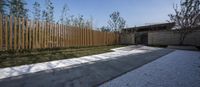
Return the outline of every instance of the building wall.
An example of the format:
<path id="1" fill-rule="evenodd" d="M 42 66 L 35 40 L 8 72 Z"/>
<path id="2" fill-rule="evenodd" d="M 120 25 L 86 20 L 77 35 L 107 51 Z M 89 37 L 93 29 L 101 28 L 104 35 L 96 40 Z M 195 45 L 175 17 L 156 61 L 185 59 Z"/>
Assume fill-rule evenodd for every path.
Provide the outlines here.
<path id="1" fill-rule="evenodd" d="M 178 45 L 179 43 L 179 39 L 180 35 L 178 33 L 171 31 L 150 31 L 152 32 L 148 32 L 148 44 L 151 45 Z M 184 44 L 187 45 L 191 45 L 200 46 L 200 31 L 196 31 L 188 35 L 184 41 Z"/>
<path id="2" fill-rule="evenodd" d="M 133 33 L 123 33 L 122 35 L 121 33 L 120 40 L 121 44 L 135 44 L 135 34 Z"/>

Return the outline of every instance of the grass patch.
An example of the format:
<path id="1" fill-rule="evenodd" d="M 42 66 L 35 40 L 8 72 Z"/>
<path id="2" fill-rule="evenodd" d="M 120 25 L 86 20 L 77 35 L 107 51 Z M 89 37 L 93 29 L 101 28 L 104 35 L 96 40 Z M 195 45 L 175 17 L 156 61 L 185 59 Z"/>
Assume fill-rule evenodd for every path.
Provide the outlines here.
<path id="1" fill-rule="evenodd" d="M 2 52 L 0 55 L 0 68 L 15 66 L 23 65 L 27 64 L 31 64 L 35 63 L 51 61 L 56 60 L 64 59 L 75 58 L 83 56 L 98 54 L 107 52 L 111 52 L 111 50 L 109 49 L 120 47 L 122 47 L 122 45 L 114 45 L 112 46 L 103 46 L 89 47 L 71 48 L 62 49 L 46 50 L 29 51 L 17 52 Z"/>

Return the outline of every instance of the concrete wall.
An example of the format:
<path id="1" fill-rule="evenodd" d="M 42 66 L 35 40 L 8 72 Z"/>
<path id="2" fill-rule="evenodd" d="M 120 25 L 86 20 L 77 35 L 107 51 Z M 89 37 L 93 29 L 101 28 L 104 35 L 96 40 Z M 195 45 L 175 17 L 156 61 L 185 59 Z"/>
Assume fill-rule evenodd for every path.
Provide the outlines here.
<path id="1" fill-rule="evenodd" d="M 180 35 L 178 33 L 171 31 L 152 31 L 148 33 L 148 44 L 151 45 L 175 45 L 179 44 L 179 39 Z M 196 31 L 192 33 L 187 36 L 184 42 L 185 45 L 191 45 L 200 46 L 200 31 Z"/>
<path id="2" fill-rule="evenodd" d="M 148 34 L 148 45 L 178 45 L 179 43 L 179 39 L 180 35 L 177 33 L 173 31 L 149 31 Z M 196 31 L 188 35 L 184 41 L 185 46 L 186 45 L 189 45 L 200 46 L 200 30 L 199 30 L 197 31 Z M 143 33 L 141 32 L 135 32 L 133 33 L 125 33 L 121 34 L 120 39 L 121 44 L 136 44 L 136 35 L 140 34 L 138 33 Z"/>
<path id="3" fill-rule="evenodd" d="M 133 33 L 123 33 L 122 35 L 121 33 L 120 39 L 120 43 L 123 44 L 135 44 L 135 34 Z"/>

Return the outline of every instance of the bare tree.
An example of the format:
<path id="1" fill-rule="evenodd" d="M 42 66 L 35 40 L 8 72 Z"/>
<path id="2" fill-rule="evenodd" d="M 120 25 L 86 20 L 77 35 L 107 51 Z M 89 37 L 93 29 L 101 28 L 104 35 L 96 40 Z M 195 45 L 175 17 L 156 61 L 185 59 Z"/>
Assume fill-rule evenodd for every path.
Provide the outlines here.
<path id="1" fill-rule="evenodd" d="M 98 29 L 101 31 L 106 32 L 110 32 L 110 28 L 107 26 L 102 26 L 102 27 Z"/>
<path id="2" fill-rule="evenodd" d="M 33 10 L 34 8 L 33 14 L 34 20 L 38 20 L 36 21 L 40 20 L 41 16 L 41 10 L 40 3 L 36 1 L 35 2 L 33 5 Z"/>
<path id="3" fill-rule="evenodd" d="M 124 28 L 126 24 L 126 21 L 121 17 L 120 16 L 120 12 L 116 11 L 117 12 L 113 12 L 110 16 L 110 20 L 108 21 L 108 25 L 112 32 L 113 31 L 120 31 L 120 29 Z"/>
<path id="4" fill-rule="evenodd" d="M 46 8 L 46 9 L 42 11 L 42 16 L 44 21 L 45 20 L 47 22 L 51 22 L 51 23 L 55 22 L 54 19 L 54 6 L 52 2 L 52 0 L 45 0 Z"/>
<path id="5" fill-rule="evenodd" d="M 14 15 L 12 16 L 23 18 L 24 17 L 28 17 L 28 9 L 24 6 L 28 4 L 23 0 L 8 0 L 9 5 L 8 8 L 9 6 L 10 15 Z"/>
<path id="6" fill-rule="evenodd" d="M 200 0 L 181 0 L 180 2 L 180 6 L 176 5 L 174 7 L 175 14 L 169 14 L 170 19 L 171 21 L 176 23 L 175 29 L 177 30 L 180 35 L 180 40 L 179 45 L 183 45 L 184 41 L 188 34 L 192 33 L 194 30 L 194 28 L 198 26 L 200 22 Z"/>
<path id="7" fill-rule="evenodd" d="M 7 0 L 1 0 L 0 3 L 0 13 L 5 14 L 6 10 L 6 8 L 4 7 L 8 6 Z"/>
<path id="8" fill-rule="evenodd" d="M 69 9 L 66 3 L 63 7 L 61 14 L 60 19 L 61 24 L 69 25 L 69 21 L 68 14 Z"/>

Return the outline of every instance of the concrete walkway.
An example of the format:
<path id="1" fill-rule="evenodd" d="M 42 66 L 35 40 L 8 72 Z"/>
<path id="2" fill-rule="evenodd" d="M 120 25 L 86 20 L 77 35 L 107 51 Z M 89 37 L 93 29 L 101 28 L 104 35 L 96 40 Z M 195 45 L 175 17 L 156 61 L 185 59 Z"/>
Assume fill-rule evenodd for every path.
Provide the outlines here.
<path id="1" fill-rule="evenodd" d="M 100 86 L 101 87 L 200 87 L 200 52 L 190 51 L 177 50 L 152 62 L 132 71 L 125 74 L 111 81 L 105 83 Z"/>
<path id="2" fill-rule="evenodd" d="M 149 47 L 142 46 L 140 47 L 136 46 L 127 47 L 129 48 L 128 51 L 127 48 L 114 49 L 118 51 L 111 53 L 107 53 L 99 55 L 94 55 L 91 57 L 86 59 L 90 61 L 91 62 L 86 62 L 74 64 L 73 66 L 67 67 L 52 68 L 52 69 L 34 72 L 34 73 L 21 74 L 17 76 L 0 79 L 0 87 L 90 87 L 97 86 L 105 82 L 124 74 L 129 71 L 130 71 L 150 62 L 163 56 L 173 51 L 174 50 Z M 67 64 L 71 62 L 66 62 L 62 64 Z M 92 61 L 91 60 L 95 60 L 96 61 Z"/>

